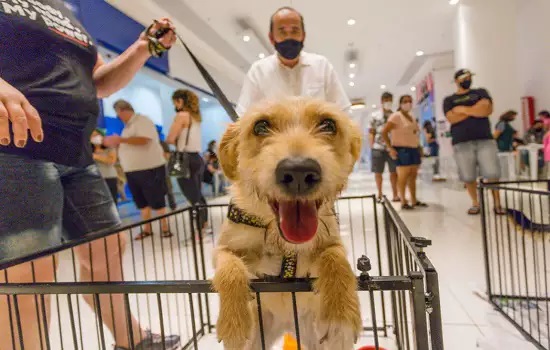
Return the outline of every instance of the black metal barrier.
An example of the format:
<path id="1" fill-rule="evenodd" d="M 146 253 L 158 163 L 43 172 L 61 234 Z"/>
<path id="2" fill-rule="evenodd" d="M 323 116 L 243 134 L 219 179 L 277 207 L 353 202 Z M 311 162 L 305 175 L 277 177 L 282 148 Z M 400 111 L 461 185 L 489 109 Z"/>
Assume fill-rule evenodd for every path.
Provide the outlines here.
<path id="1" fill-rule="evenodd" d="M 549 239 L 550 233 L 550 180 L 489 183 L 480 183 L 480 196 L 482 208 L 482 224 L 487 292 L 490 301 L 523 335 L 540 349 L 550 350 L 550 299 L 549 295 L 550 251 Z M 503 212 L 498 214 L 494 194 L 498 192 Z"/>
<path id="2" fill-rule="evenodd" d="M 210 262 L 216 241 L 227 212 L 227 204 L 208 205 L 209 229 L 199 229 L 198 208 L 184 208 L 152 220 L 120 228 L 113 232 L 99 232 L 82 239 L 26 257 L 0 263 L 0 348 L 8 350 L 63 349 L 111 349 L 112 343 L 134 350 L 149 329 L 163 339 L 173 335 L 179 336 L 181 349 L 223 349 L 216 341 L 215 329 L 219 300 L 211 288 L 209 280 L 214 272 Z M 374 196 L 340 198 L 335 205 L 343 242 L 348 251 L 348 257 L 357 274 L 364 330 L 356 346 L 372 345 L 377 349 L 443 349 L 438 281 L 436 271 L 423 250 L 430 242 L 411 234 L 388 200 L 378 205 Z M 299 294 L 311 292 L 311 280 L 300 279 L 288 281 L 251 281 L 251 288 L 255 295 L 260 320 L 263 293 L 286 293 L 293 306 L 294 332 L 298 349 L 305 349 L 297 317 Z M 152 224 L 155 234 L 136 242 L 131 238 L 142 232 L 145 224 Z M 167 219 L 174 236 L 166 238 L 160 237 L 162 219 Z"/>

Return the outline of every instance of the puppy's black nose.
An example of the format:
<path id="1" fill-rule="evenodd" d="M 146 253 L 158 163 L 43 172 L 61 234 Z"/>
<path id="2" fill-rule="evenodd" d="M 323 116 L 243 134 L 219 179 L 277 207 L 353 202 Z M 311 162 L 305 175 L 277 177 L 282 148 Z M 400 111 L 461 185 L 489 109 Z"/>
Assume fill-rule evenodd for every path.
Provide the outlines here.
<path id="1" fill-rule="evenodd" d="M 312 191 L 317 187 L 321 180 L 321 167 L 317 161 L 309 158 L 296 157 L 284 159 L 278 163 L 276 170 L 276 176 L 277 184 L 286 192 L 293 195 L 303 195 Z"/>

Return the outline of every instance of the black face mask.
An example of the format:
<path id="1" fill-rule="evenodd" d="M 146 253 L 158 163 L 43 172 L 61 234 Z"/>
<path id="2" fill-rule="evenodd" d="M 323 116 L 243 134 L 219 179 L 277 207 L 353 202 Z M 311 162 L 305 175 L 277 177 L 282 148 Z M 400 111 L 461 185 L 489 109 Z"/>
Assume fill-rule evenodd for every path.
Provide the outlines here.
<path id="1" fill-rule="evenodd" d="M 472 85 L 472 81 L 471 79 L 467 79 L 465 80 L 461 82 L 460 81 L 460 86 L 464 89 L 468 90 L 471 86 Z"/>
<path id="2" fill-rule="evenodd" d="M 286 59 L 291 60 L 297 58 L 303 48 L 303 42 L 292 39 L 288 39 L 279 43 L 275 43 L 275 48 L 280 55 Z"/>
<path id="3" fill-rule="evenodd" d="M 181 108 L 175 107 L 175 111 L 176 113 L 184 111 L 184 108 Z"/>

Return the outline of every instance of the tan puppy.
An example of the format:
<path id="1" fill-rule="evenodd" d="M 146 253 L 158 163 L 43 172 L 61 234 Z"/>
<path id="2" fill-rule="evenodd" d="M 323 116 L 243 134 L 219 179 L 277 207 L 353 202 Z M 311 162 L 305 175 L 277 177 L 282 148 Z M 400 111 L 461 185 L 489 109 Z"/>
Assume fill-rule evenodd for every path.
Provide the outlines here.
<path id="1" fill-rule="evenodd" d="M 233 203 L 247 220 L 226 220 L 214 257 L 216 270 L 213 285 L 220 297 L 221 308 L 217 325 L 217 335 L 227 349 L 262 350 L 256 303 L 249 287 L 249 279 L 280 275 L 283 256 L 294 253 L 297 258 L 295 277 L 317 277 L 314 287 L 315 293 L 297 293 L 297 303 L 302 344 L 309 350 L 323 349 L 340 350 L 351 350 L 362 327 L 356 288 L 356 280 L 342 244 L 333 205 L 339 194 L 344 188 L 361 150 L 361 136 L 359 130 L 347 115 L 331 104 L 310 99 L 293 98 L 275 103 L 266 103 L 255 108 L 227 129 L 220 144 L 220 161 L 225 174 L 232 182 Z M 294 332 L 291 293 L 262 293 L 261 298 L 266 350 L 286 332 Z"/>

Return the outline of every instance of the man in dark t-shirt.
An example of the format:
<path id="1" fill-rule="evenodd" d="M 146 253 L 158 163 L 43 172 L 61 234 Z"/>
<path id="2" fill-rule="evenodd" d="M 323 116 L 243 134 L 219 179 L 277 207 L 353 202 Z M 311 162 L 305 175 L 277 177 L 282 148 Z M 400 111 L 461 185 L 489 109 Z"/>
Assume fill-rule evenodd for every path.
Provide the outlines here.
<path id="1" fill-rule="evenodd" d="M 466 69 L 461 69 L 456 72 L 454 77 L 458 92 L 445 98 L 443 105 L 444 112 L 451 125 L 451 132 L 454 155 L 458 168 L 460 180 L 464 182 L 472 201 L 472 205 L 468 212 L 472 216 L 480 213 L 480 207 L 477 194 L 477 187 L 476 183 L 478 172 L 488 181 L 497 181 L 500 177 L 500 168 L 497 145 L 492 135 L 489 117 L 493 111 L 492 99 L 487 90 L 482 88 L 471 89 L 473 73 Z M 500 214 L 505 213 L 500 204 L 500 199 L 496 191 L 494 195 L 495 205 L 495 213 Z"/>

